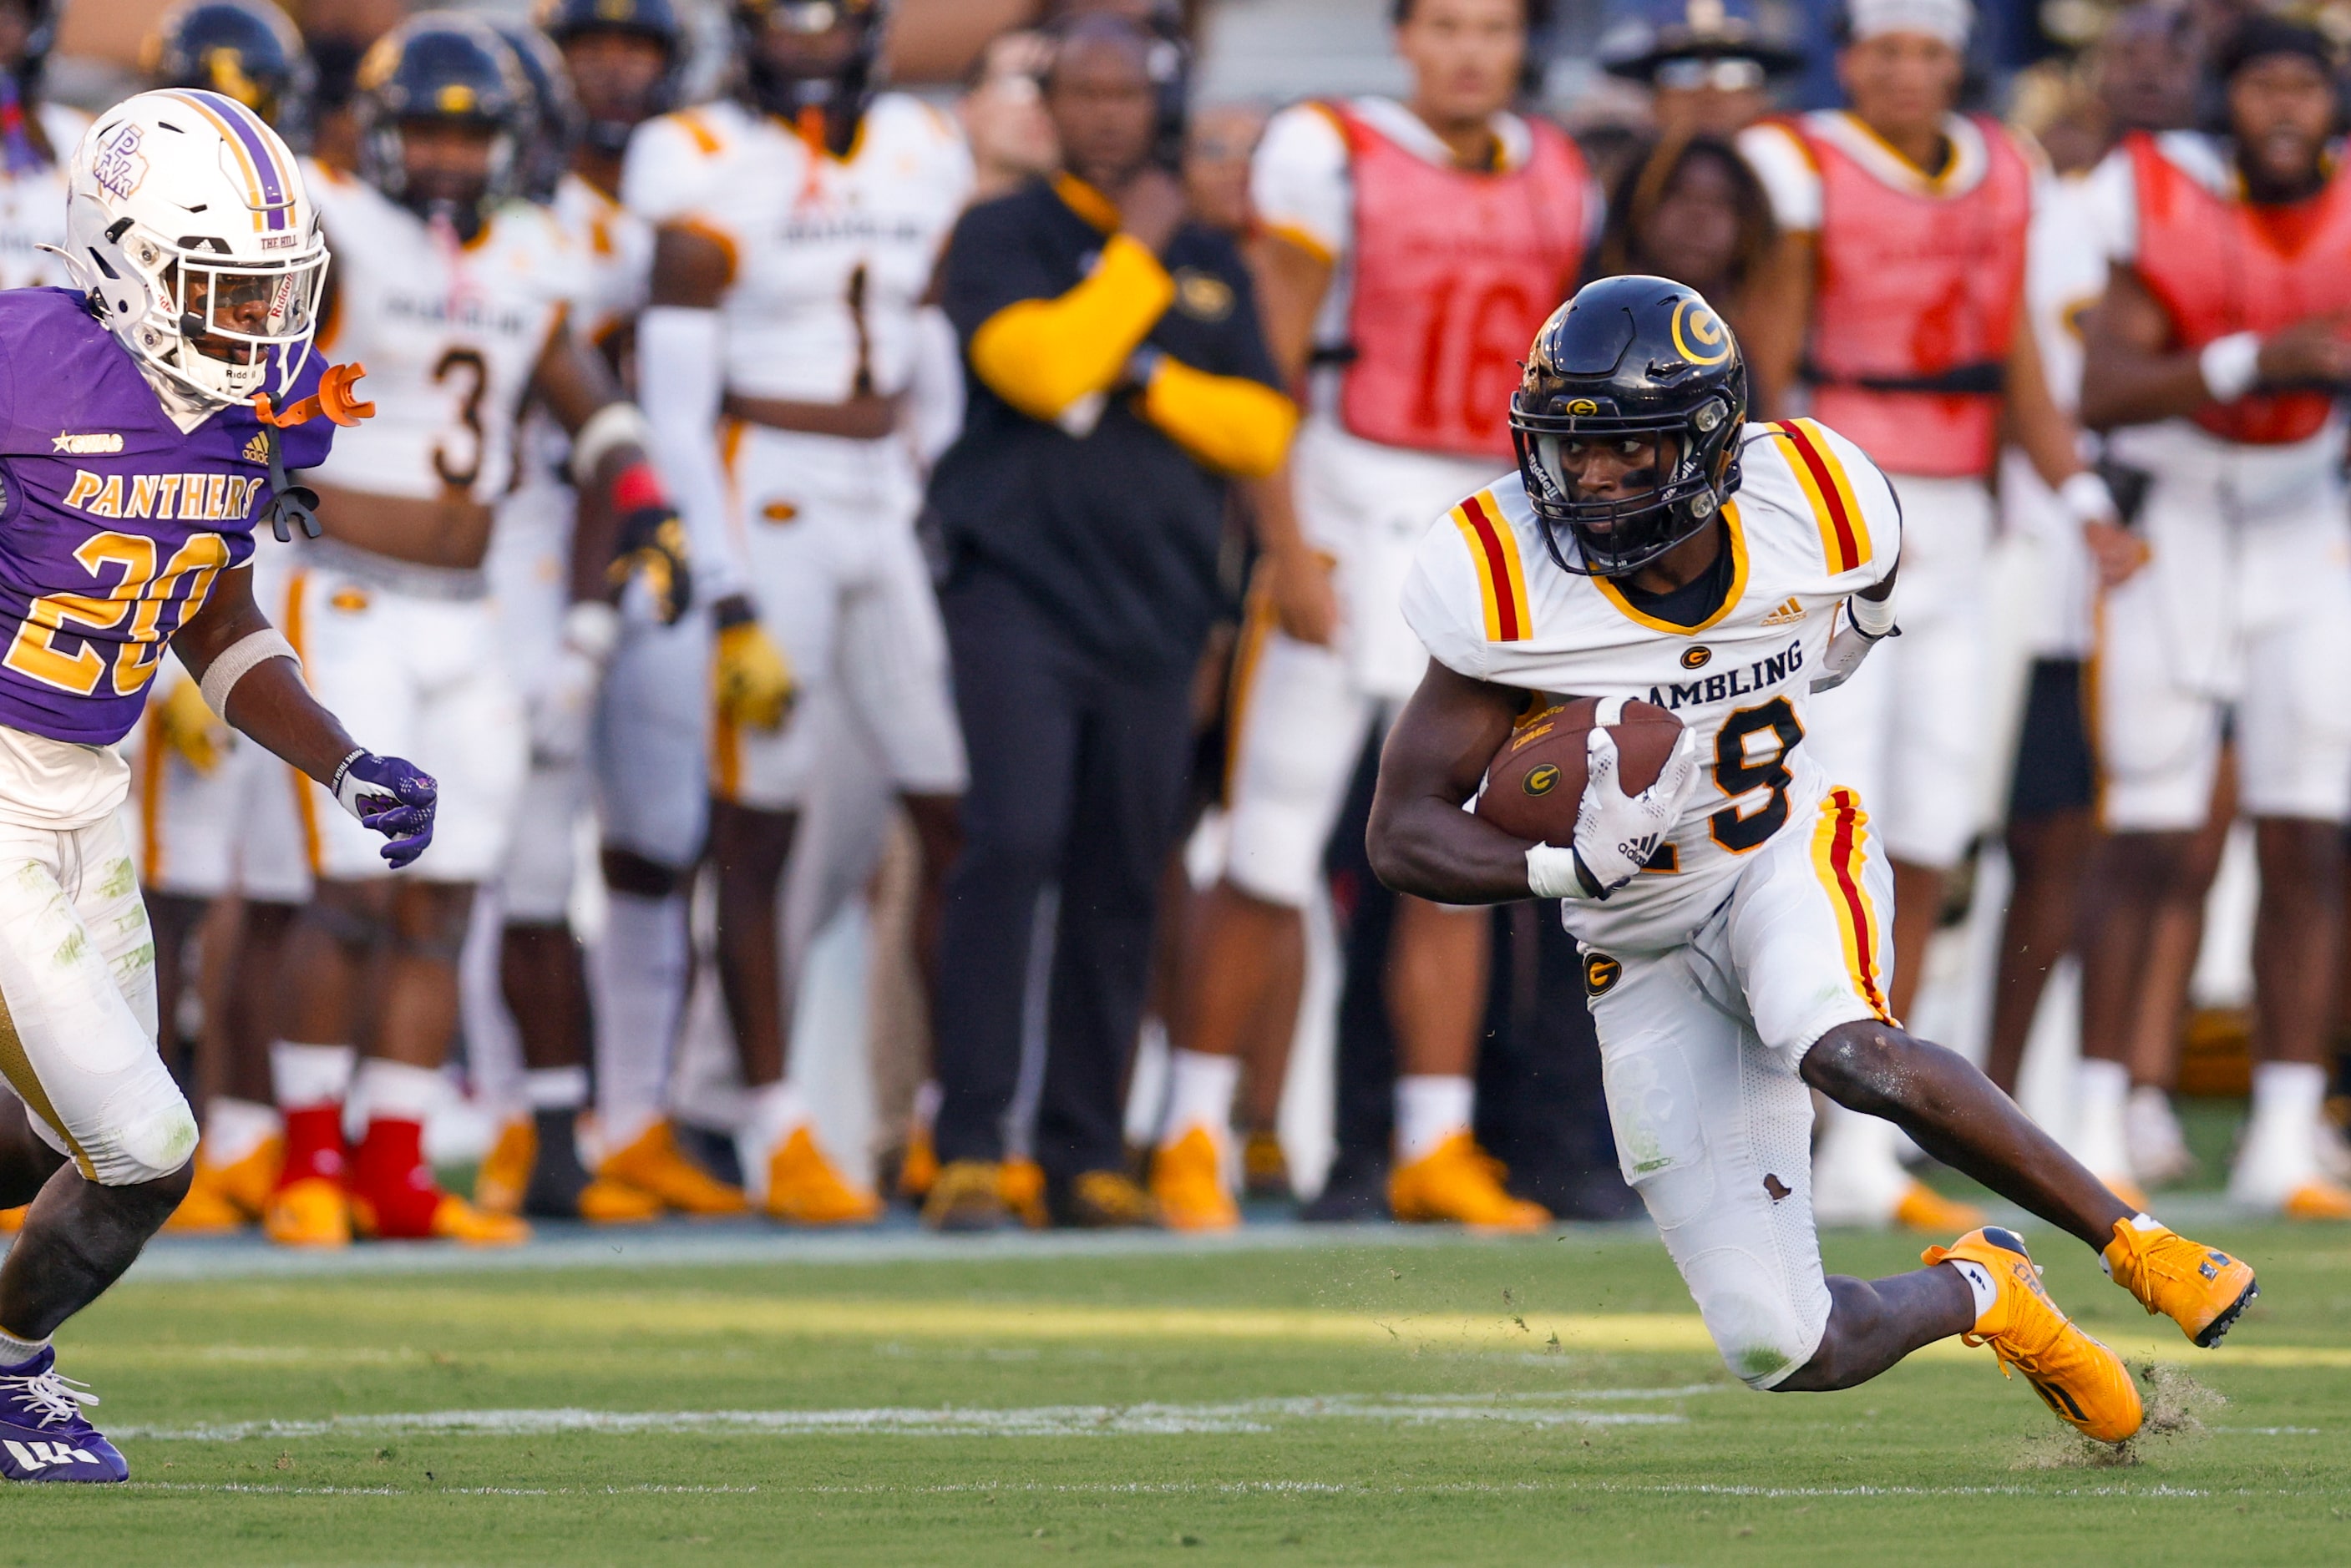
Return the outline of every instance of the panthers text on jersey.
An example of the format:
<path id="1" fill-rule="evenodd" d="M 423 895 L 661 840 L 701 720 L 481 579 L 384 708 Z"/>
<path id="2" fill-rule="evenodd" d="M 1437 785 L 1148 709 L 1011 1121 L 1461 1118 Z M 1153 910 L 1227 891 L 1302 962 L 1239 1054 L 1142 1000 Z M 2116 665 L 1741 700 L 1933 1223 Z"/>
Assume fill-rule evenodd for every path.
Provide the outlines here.
<path id="1" fill-rule="evenodd" d="M 957 130 L 939 113 L 909 96 L 883 93 L 867 108 L 847 156 L 837 158 L 779 120 L 726 100 L 665 116 L 639 128 L 630 148 L 622 185 L 629 211 L 654 225 L 693 228 L 712 237 L 733 259 L 733 275 L 723 304 L 726 389 L 748 397 L 835 404 L 862 394 L 896 395 L 910 383 L 917 345 L 915 318 L 945 243 L 972 189 L 973 167 Z"/>
<path id="2" fill-rule="evenodd" d="M 0 291 L 0 725 L 63 742 L 110 746 L 132 729 L 172 634 L 200 610 L 219 574 L 247 563 L 255 523 L 269 500 L 267 437 L 251 405 L 229 405 L 185 433 L 172 421 L 132 358 L 70 289 Z M 327 456 L 333 426 L 317 418 L 281 432 L 287 466 L 314 466 Z M 313 355 L 283 401 L 289 404 L 316 392 L 324 361 Z"/>
<path id="3" fill-rule="evenodd" d="M 587 288 L 580 255 L 549 211 L 519 201 L 505 202 L 470 243 L 389 200 L 365 182 L 311 161 L 304 173 L 336 258 L 331 307 L 319 337 L 320 349 L 367 365 L 367 389 L 380 413 L 344 437 L 316 477 L 327 483 L 367 493 L 428 499 L 456 493 L 486 505 L 516 481 L 519 441 L 515 427 L 539 359 L 557 327 Z"/>
<path id="4" fill-rule="evenodd" d="M 1676 947 L 1715 909 L 1740 861 L 1792 823 L 1814 823 L 1819 801 L 1833 784 L 1802 749 L 1809 690 L 1843 599 L 1884 579 L 1899 557 L 1900 514 L 1888 483 L 1858 447 L 1809 419 L 1750 426 L 1743 436 L 1743 483 L 1723 512 L 1734 572 L 1724 603 L 1700 625 L 1686 628 L 1643 614 L 1613 581 L 1566 572 L 1554 563 L 1520 484 L 1509 481 L 1467 498 L 1425 537 L 1404 593 L 1405 616 L 1437 661 L 1472 679 L 1556 696 L 1642 699 L 1671 711 L 1696 736 L 1701 775 L 1670 836 L 1645 872 L 1604 901 L 1566 900 L 1565 921 L 1581 940 L 1626 952 Z"/>

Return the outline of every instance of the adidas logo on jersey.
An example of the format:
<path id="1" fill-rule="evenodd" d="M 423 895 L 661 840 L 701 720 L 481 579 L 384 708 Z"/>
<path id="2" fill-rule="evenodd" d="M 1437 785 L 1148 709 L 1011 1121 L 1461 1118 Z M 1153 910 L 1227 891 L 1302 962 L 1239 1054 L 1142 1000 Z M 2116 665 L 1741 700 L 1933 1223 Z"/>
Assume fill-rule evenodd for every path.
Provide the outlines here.
<path id="1" fill-rule="evenodd" d="M 243 461 L 266 466 L 269 461 L 268 440 L 266 432 L 256 431 L 245 446 L 241 454 Z"/>
<path id="2" fill-rule="evenodd" d="M 1791 624 L 1805 618 L 1807 612 L 1793 596 L 1762 618 L 1761 625 L 1767 628 Z"/>
<path id="3" fill-rule="evenodd" d="M 97 1456 L 87 1450 L 60 1442 L 35 1441 L 26 1443 L 13 1439 L 5 1439 L 5 1446 L 20 1468 L 27 1471 L 42 1469 L 54 1465 L 76 1462 L 97 1464 L 101 1462 Z"/>
<path id="4" fill-rule="evenodd" d="M 123 438 L 119 432 L 103 432 L 77 434 L 61 432 L 53 438 L 53 446 L 56 452 L 78 455 L 95 455 L 119 453 L 123 450 Z"/>

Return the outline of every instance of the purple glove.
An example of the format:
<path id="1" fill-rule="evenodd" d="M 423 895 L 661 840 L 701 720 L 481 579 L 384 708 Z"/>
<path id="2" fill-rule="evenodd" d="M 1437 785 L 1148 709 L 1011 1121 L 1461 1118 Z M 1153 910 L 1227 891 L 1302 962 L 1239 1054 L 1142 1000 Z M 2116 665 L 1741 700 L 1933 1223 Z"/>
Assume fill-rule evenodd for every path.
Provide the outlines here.
<path id="1" fill-rule="evenodd" d="M 355 750 L 338 765 L 329 787 L 339 803 L 366 827 L 390 839 L 380 853 L 396 870 L 412 863 L 430 845 L 437 801 L 437 782 L 407 761 Z"/>

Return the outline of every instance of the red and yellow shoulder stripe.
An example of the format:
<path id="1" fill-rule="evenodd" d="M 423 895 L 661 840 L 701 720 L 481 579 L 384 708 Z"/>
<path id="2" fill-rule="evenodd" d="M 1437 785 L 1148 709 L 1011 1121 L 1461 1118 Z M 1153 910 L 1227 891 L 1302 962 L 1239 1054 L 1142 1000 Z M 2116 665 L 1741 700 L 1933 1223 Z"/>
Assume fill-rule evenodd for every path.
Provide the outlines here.
<path id="1" fill-rule="evenodd" d="M 1843 464 L 1822 427 L 1810 418 L 1771 422 L 1769 428 L 1786 442 L 1790 464 L 1813 511 L 1828 569 L 1834 576 L 1855 570 L 1872 560 L 1872 545 L 1866 522 Z"/>
<path id="2" fill-rule="evenodd" d="M 1486 639 L 1492 642 L 1527 641 L 1532 635 L 1524 574 L 1514 532 L 1489 490 L 1476 493 L 1452 509 L 1448 518 L 1463 536 L 1478 572 L 1482 594 Z"/>

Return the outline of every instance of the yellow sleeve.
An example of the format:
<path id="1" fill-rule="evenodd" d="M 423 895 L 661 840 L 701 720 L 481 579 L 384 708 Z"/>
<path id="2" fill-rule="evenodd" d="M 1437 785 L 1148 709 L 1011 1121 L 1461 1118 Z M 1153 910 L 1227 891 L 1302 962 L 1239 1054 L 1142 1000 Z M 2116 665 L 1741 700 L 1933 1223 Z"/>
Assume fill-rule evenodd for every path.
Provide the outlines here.
<path id="1" fill-rule="evenodd" d="M 1142 413 L 1202 464 L 1237 477 L 1261 478 L 1276 471 L 1285 454 L 1300 417 L 1292 400 L 1256 380 L 1210 374 L 1164 356 L 1155 368 L 1142 398 Z"/>
<path id="2" fill-rule="evenodd" d="M 1105 243 L 1097 269 L 1078 286 L 1055 298 L 1021 300 L 989 316 L 972 335 L 968 354 L 974 370 L 984 383 L 1020 411 L 1040 421 L 1052 421 L 1083 397 L 1115 385 L 1136 348 L 1175 299 L 1175 283 L 1149 248 L 1127 235 L 1114 235 Z"/>

